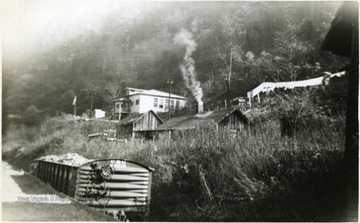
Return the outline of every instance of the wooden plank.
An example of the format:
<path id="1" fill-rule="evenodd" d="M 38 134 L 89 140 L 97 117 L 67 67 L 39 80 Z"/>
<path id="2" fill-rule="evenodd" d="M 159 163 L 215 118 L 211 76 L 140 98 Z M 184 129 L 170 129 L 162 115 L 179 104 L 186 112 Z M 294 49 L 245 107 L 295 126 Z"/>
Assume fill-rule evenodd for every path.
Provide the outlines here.
<path id="1" fill-rule="evenodd" d="M 79 200 L 80 202 L 90 206 L 93 207 L 104 207 L 105 204 L 106 206 L 107 207 L 115 206 L 119 207 L 126 206 L 124 207 L 134 206 L 138 206 L 147 205 L 147 202 L 143 201 L 124 200 L 114 200 L 102 199 L 104 200 L 93 201 L 89 201 L 83 202 L 80 200 Z"/>
<path id="2" fill-rule="evenodd" d="M 137 176 L 142 177 L 140 176 L 147 177 L 151 174 L 149 172 L 139 173 L 132 173 L 128 172 L 130 173 L 113 173 L 117 175 L 122 174 L 130 176 Z M 80 174 L 79 177 L 84 178 L 89 176 L 89 174 L 94 173 L 96 172 L 94 171 L 80 170 L 79 173 Z"/>
<path id="3" fill-rule="evenodd" d="M 124 181 L 146 181 L 148 180 L 148 176 L 134 176 L 126 174 L 116 174 L 112 175 L 109 179 L 109 180 Z"/>
<path id="4" fill-rule="evenodd" d="M 135 176 L 124 174 L 113 174 L 115 175 L 111 175 L 109 179 L 106 180 L 108 181 L 148 181 L 148 177 L 139 176 Z M 87 180 L 91 178 L 89 177 L 91 176 L 82 174 L 82 175 L 79 176 L 79 179 L 83 180 Z"/>
<path id="5" fill-rule="evenodd" d="M 120 207 L 113 206 L 111 207 L 106 207 L 99 210 L 103 212 L 105 211 L 112 212 L 117 212 L 121 210 L 123 210 L 125 212 L 129 211 L 136 212 L 143 212 L 149 207 L 145 206 L 141 206 L 125 207 L 124 206 Z"/>
<path id="6" fill-rule="evenodd" d="M 108 188 L 108 184 L 114 184 L 125 183 L 125 182 L 130 184 L 139 185 L 148 185 L 148 181 L 116 181 L 118 182 L 110 181 L 106 181 L 99 184 L 101 184 L 106 185 Z M 79 182 L 81 184 L 86 184 L 90 185 L 92 183 L 88 180 L 84 179 L 80 179 Z"/>
<path id="7" fill-rule="evenodd" d="M 135 193 L 124 191 L 111 191 L 109 195 L 111 197 L 117 198 L 128 197 L 144 197 L 144 198 L 148 196 L 148 194 L 146 193 Z"/>
<path id="8" fill-rule="evenodd" d="M 148 184 L 143 185 L 130 183 L 114 183 L 110 182 L 112 183 L 106 183 L 106 188 L 115 189 L 146 189 L 148 188 Z M 104 184 L 98 185 L 92 185 L 84 183 L 80 183 L 79 185 L 78 183 L 78 187 L 90 187 L 90 186 L 97 189 L 99 188 L 103 188 L 104 186 Z"/>
<path id="9" fill-rule="evenodd" d="M 127 173 L 126 172 L 145 173 L 150 172 L 147 169 L 143 168 L 139 167 L 141 168 L 129 167 L 123 167 L 125 168 L 121 168 L 115 169 L 115 172 L 119 172 L 119 173 L 123 172 Z M 79 168 L 81 172 L 82 171 L 94 171 L 94 169 L 93 169 L 89 166 L 83 166 Z"/>
<path id="10" fill-rule="evenodd" d="M 135 197 L 144 198 L 148 196 L 148 194 L 146 193 L 136 193 L 124 191 L 111 191 L 106 195 L 113 198 L 137 198 Z M 77 193 L 78 196 L 82 196 L 86 195 L 86 192 L 84 191 L 80 192 L 79 190 Z"/>
<path id="11" fill-rule="evenodd" d="M 149 190 L 143 189 L 128 189 L 126 190 L 121 190 L 121 192 L 136 193 L 140 193 L 138 194 L 146 193 L 147 195 L 148 191 Z M 79 192 L 84 192 L 88 190 L 84 187 L 81 188 L 78 188 L 78 192 L 81 193 Z M 112 193 L 116 191 L 112 190 L 111 193 L 112 191 Z M 116 192 L 118 192 L 117 190 Z"/>
<path id="12" fill-rule="evenodd" d="M 120 191 L 115 191 L 117 192 L 111 192 L 107 194 L 106 193 L 106 197 L 108 197 L 115 200 L 132 200 L 136 199 L 139 201 L 147 201 L 147 194 L 131 193 L 124 192 Z M 76 195 L 79 197 L 83 197 L 90 196 L 84 192 L 78 192 Z"/>

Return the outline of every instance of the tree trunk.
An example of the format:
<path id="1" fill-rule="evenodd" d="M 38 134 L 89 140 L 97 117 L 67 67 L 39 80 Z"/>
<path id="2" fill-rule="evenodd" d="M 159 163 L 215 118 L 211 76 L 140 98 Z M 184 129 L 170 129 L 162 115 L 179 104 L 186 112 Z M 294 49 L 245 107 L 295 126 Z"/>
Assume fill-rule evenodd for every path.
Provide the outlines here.
<path id="1" fill-rule="evenodd" d="M 231 84 L 232 68 L 232 56 L 233 58 L 232 45 L 230 49 L 230 53 L 229 70 L 228 81 L 227 85 L 228 83 L 227 92 L 227 108 L 230 108 L 231 106 L 231 97 L 230 99 Z"/>

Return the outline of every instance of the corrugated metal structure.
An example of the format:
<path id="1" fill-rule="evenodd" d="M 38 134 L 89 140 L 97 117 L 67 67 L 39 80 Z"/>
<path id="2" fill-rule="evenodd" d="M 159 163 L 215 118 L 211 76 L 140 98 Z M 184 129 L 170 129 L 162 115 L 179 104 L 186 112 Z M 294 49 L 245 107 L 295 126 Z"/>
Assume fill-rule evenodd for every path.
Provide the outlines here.
<path id="1" fill-rule="evenodd" d="M 127 138 L 131 137 L 132 139 L 136 138 L 140 136 L 145 136 L 147 132 L 155 129 L 164 122 L 161 119 L 156 113 L 151 110 L 151 111 L 147 112 L 143 114 L 133 114 L 120 121 L 117 125 L 117 133 L 118 137 Z"/>
<path id="2" fill-rule="evenodd" d="M 111 215 L 116 218 L 120 218 L 123 213 L 134 213 L 142 215 L 143 220 L 149 215 L 149 208 L 150 202 L 152 173 L 153 169 L 135 162 L 119 159 L 105 159 L 103 160 L 97 160 L 78 166 L 73 166 L 60 163 L 50 162 L 41 160 L 38 165 L 37 174 L 40 179 L 46 183 L 50 184 L 55 189 L 65 194 L 75 198 L 79 202 L 103 212 Z"/>
<path id="3" fill-rule="evenodd" d="M 182 116 L 176 117 L 170 119 L 166 122 L 155 129 L 155 131 L 183 130 L 196 128 L 200 125 L 204 123 L 212 123 L 218 128 L 220 127 L 229 129 L 230 130 L 234 130 L 239 131 L 243 130 L 245 126 L 249 125 L 249 121 L 245 115 L 241 111 L 236 108 L 231 108 L 227 109 L 223 109 L 215 111 L 209 111 L 200 113 L 193 115 Z"/>

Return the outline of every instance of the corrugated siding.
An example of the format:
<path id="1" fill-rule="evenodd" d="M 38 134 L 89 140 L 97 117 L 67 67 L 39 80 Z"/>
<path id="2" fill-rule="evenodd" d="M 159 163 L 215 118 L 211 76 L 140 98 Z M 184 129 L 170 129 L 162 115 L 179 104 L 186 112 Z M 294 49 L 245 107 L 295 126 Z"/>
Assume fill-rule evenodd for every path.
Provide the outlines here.
<path id="1" fill-rule="evenodd" d="M 119 160 L 104 160 L 102 161 L 95 161 L 79 167 L 77 178 L 77 184 L 76 197 L 80 202 L 92 207 L 102 209 L 102 211 L 108 211 L 119 210 L 125 208 L 135 211 L 143 210 L 150 202 L 151 176 L 151 172 L 147 169 L 135 163 Z"/>

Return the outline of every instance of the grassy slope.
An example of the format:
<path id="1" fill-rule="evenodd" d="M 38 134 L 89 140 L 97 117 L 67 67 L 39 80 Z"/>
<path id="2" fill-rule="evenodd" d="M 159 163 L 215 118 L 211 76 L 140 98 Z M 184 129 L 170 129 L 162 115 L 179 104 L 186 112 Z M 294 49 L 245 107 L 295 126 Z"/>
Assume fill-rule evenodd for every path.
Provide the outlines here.
<path id="1" fill-rule="evenodd" d="M 257 134 L 246 132 L 234 138 L 227 130 L 217 133 L 206 127 L 185 134 L 175 134 L 171 142 L 163 135 L 156 141 L 141 141 L 117 144 L 106 142 L 100 139 L 87 141 L 87 135 L 108 128 L 114 128 L 114 124 L 94 122 L 78 122 L 65 117 L 48 119 L 39 127 L 33 129 L 14 127 L 3 140 L 3 158 L 16 167 L 29 170 L 29 164 L 36 158 L 42 155 L 76 152 L 88 158 L 123 158 L 133 160 L 155 168 L 153 179 L 151 211 L 151 220 L 159 221 L 340 221 L 339 211 L 342 205 L 339 193 L 341 186 L 340 167 L 343 149 L 343 123 L 339 121 L 316 130 L 308 129 L 297 133 L 296 138 L 280 137 L 278 126 L 275 122 L 264 123 Z"/>

